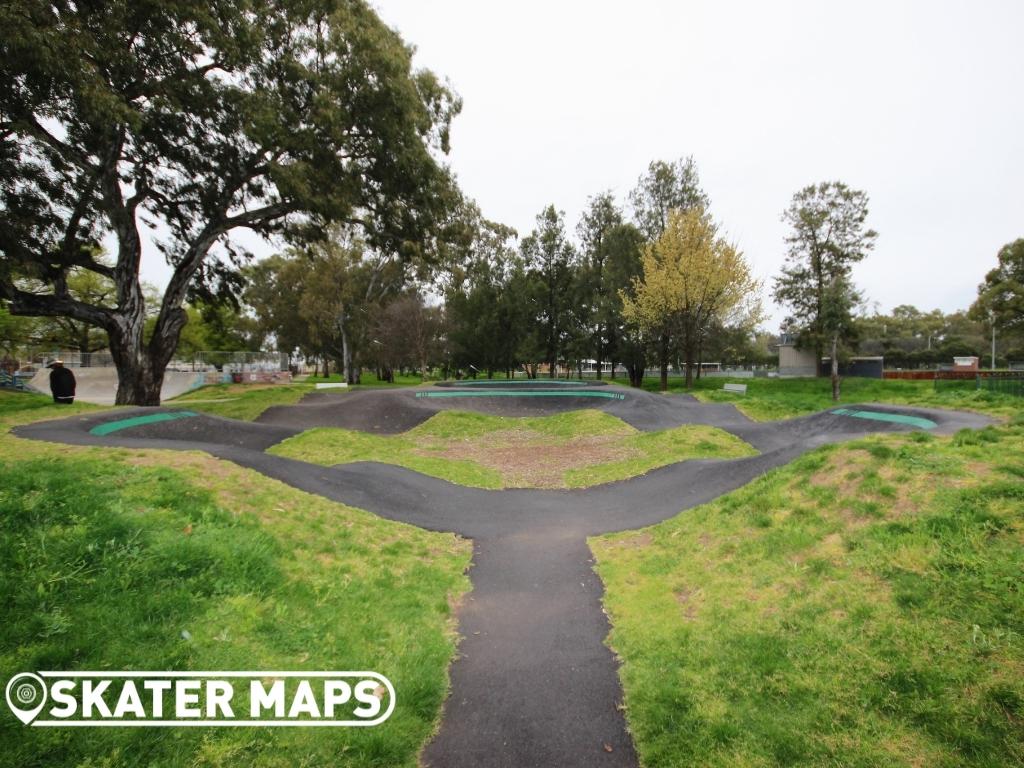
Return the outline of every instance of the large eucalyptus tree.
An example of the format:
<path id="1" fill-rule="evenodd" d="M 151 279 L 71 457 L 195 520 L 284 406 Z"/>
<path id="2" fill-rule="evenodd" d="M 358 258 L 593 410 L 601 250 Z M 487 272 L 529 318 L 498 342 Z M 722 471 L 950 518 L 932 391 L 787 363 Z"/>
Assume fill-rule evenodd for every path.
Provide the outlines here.
<path id="1" fill-rule="evenodd" d="M 0 7 L 0 295 L 13 315 L 68 316 L 106 330 L 119 375 L 118 404 L 158 404 L 163 374 L 187 317 L 182 305 L 188 296 L 236 292 L 245 253 L 231 244 L 231 233 L 245 227 L 263 236 L 314 237 L 329 223 L 356 228 L 373 248 L 410 260 L 429 254 L 458 194 L 439 156 L 448 150 L 449 123 L 460 107 L 458 99 L 430 72 L 411 69 L 411 49 L 361 0 L 50 0 L 9 0 Z M 144 333 L 146 311 L 139 275 L 144 248 L 143 223 L 154 226 L 160 250 L 173 269 L 151 335 Z M 117 294 L 106 303 L 85 303 L 68 290 L 68 274 L 77 269 L 113 279 Z M 112 250 L 112 265 L 97 260 L 98 244 Z"/>

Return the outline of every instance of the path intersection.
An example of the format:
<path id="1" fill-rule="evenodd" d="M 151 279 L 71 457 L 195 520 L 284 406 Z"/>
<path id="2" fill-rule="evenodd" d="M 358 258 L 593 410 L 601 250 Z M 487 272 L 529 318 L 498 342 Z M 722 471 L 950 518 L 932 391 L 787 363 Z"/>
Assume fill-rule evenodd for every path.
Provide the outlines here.
<path id="1" fill-rule="evenodd" d="M 727 493 L 819 446 L 859 438 L 871 433 L 928 428 L 937 435 L 986 426 L 991 419 L 971 413 L 870 404 L 844 407 L 779 422 L 755 423 L 729 404 L 704 404 L 687 395 L 659 395 L 618 387 L 546 385 L 541 383 L 501 396 L 478 385 L 311 394 L 297 405 L 271 407 L 255 422 L 242 422 L 170 408 L 126 409 L 33 424 L 14 430 L 22 437 L 72 444 L 204 451 L 317 495 L 430 530 L 456 533 L 473 539 L 472 589 L 458 615 L 461 639 L 439 733 L 423 752 L 423 763 L 438 768 L 482 766 L 489 768 L 637 766 L 637 758 L 625 722 L 616 660 L 604 641 L 611 627 L 602 608 L 603 588 L 587 543 L 588 536 L 645 527 Z M 666 466 L 627 480 L 576 490 L 487 490 L 460 486 L 393 465 L 365 462 L 326 467 L 267 454 L 265 449 L 308 428 L 330 426 L 393 435 L 415 427 L 443 408 L 513 416 L 544 415 L 582 408 L 599 408 L 646 432 L 696 423 L 718 427 L 748 442 L 759 455 L 729 460 L 692 460 Z"/>

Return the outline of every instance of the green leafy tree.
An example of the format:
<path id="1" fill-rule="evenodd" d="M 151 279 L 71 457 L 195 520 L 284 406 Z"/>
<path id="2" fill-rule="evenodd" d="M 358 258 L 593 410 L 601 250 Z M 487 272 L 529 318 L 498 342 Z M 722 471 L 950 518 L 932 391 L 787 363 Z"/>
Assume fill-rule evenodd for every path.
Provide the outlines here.
<path id="1" fill-rule="evenodd" d="M 898 305 L 888 315 L 877 312 L 871 315 L 857 316 L 856 321 L 859 351 L 865 354 L 884 355 L 887 366 L 916 368 L 923 366 L 930 367 L 949 360 L 954 354 L 948 345 L 955 344 L 959 350 L 966 344 L 980 349 L 982 339 L 979 325 L 972 321 L 963 322 L 954 314 L 947 315 L 938 309 L 925 312 L 911 305 Z M 979 354 L 976 349 L 969 352 L 955 354 Z"/>
<path id="2" fill-rule="evenodd" d="M 425 381 L 441 349 L 442 311 L 440 307 L 428 306 L 419 292 L 413 290 L 394 298 L 373 314 L 370 330 L 372 338 L 367 350 L 377 363 L 379 380 L 394 382 L 394 371 L 416 370 L 420 372 L 421 380 Z"/>
<path id="3" fill-rule="evenodd" d="M 257 264 L 250 272 L 252 282 L 244 297 L 263 331 L 276 337 L 279 350 L 291 353 L 297 348 L 308 357 L 323 363 L 324 375 L 330 374 L 330 360 L 338 361 L 347 382 L 353 384 L 358 383 L 360 367 L 357 353 L 365 349 L 366 333 L 374 312 L 389 294 L 396 294 L 405 283 L 401 263 L 368 253 L 363 241 L 335 232 L 332 238 L 296 248 Z"/>
<path id="4" fill-rule="evenodd" d="M 231 233 L 243 227 L 265 236 L 317 237 L 331 221 L 358 228 L 372 248 L 410 262 L 430 258 L 457 195 L 452 178 L 437 156 L 448 149 L 449 122 L 460 106 L 457 98 L 430 72 L 411 69 L 412 50 L 361 0 L 237 0 L 161 3 L 114 0 L 102 3 L 41 3 L 34 0 L 11 0 L 0 7 L 0 127 L 0 296 L 13 314 L 69 317 L 106 330 L 119 375 L 118 404 L 158 404 L 163 374 L 188 316 L 182 304 L 197 292 L 226 293 L 239 289 L 238 268 L 246 254 L 231 246 Z M 161 225 L 163 254 L 173 269 L 149 338 L 145 335 L 146 301 L 138 275 L 143 254 L 141 220 Z M 111 307 L 75 299 L 66 287 L 70 270 L 85 269 L 112 281 L 117 292 Z M 95 259 L 97 244 L 109 233 L 115 244 L 112 267 Z M 47 292 L 25 291 L 26 278 L 45 283 Z"/>
<path id="5" fill-rule="evenodd" d="M 38 321 L 34 318 L 12 316 L 0 303 L 0 354 L 8 363 L 8 367 L 13 368 L 13 361 L 17 361 L 35 334 Z"/>
<path id="6" fill-rule="evenodd" d="M 718 234 L 718 227 L 701 207 L 685 211 L 670 211 L 667 228 L 658 239 L 646 246 L 643 256 L 643 277 L 636 282 L 635 295 L 624 297 L 624 313 L 627 320 L 643 329 L 652 329 L 661 335 L 666 347 L 669 335 L 675 335 L 685 358 L 686 386 L 692 386 L 694 365 L 701 340 L 713 326 L 743 321 L 753 326 L 760 318 L 759 282 L 752 277 L 749 265 L 736 247 Z M 663 363 L 661 371 L 661 390 L 667 390 L 667 368 Z"/>
<path id="7" fill-rule="evenodd" d="M 582 248 L 582 265 L 579 277 L 581 299 L 590 312 L 583 319 L 587 344 L 595 361 L 597 379 L 602 378 L 602 365 L 614 348 L 616 321 L 621 305 L 614 289 L 610 286 L 609 273 L 607 266 L 611 250 L 616 244 L 615 238 L 609 235 L 624 224 L 624 217 L 610 192 L 604 192 L 589 198 L 587 209 L 582 216 L 577 229 Z"/>
<path id="8" fill-rule="evenodd" d="M 855 297 L 844 292 L 852 291 L 851 274 L 852 265 L 864 259 L 873 247 L 878 234 L 866 227 L 869 200 L 864 192 L 852 189 L 841 182 L 826 182 L 806 187 L 795 194 L 782 219 L 792 229 L 786 239 L 788 250 L 782 272 L 774 281 L 774 298 L 792 311 L 786 323 L 798 333 L 798 345 L 814 351 L 820 375 L 824 350 L 835 343 L 834 333 L 839 329 L 841 343 L 853 330 L 853 325 L 840 320 Z"/>
<path id="9" fill-rule="evenodd" d="M 574 312 L 574 297 L 572 289 L 576 264 L 576 251 L 566 237 L 563 214 L 550 205 L 537 216 L 535 229 L 522 241 L 521 251 L 532 285 L 526 298 L 535 311 L 532 332 L 534 349 L 542 351 L 542 360 L 548 364 L 550 377 L 555 379 L 558 365 L 565 350 L 567 341 L 574 330 L 574 322 L 578 317 Z"/>
<path id="10" fill-rule="evenodd" d="M 607 294 L 606 314 L 607 324 L 607 353 L 612 366 L 613 377 L 617 363 L 622 363 L 626 369 L 631 386 L 642 387 L 647 361 L 647 341 L 641 330 L 630 326 L 625 320 L 623 313 L 623 302 L 625 298 L 635 298 L 636 279 L 643 273 L 642 256 L 644 241 L 642 233 L 631 223 L 625 222 L 608 230 L 603 239 L 602 245 L 606 255 L 603 268 Z"/>
<path id="11" fill-rule="evenodd" d="M 512 243 L 517 233 L 510 227 L 485 219 L 475 205 L 467 202 L 460 211 L 462 238 L 453 238 L 446 270 L 440 276 L 440 287 L 445 299 L 445 316 L 448 363 L 456 369 L 471 372 L 481 371 L 492 377 L 497 370 L 510 376 L 519 363 L 518 350 L 528 325 L 520 280 L 514 280 L 514 274 L 522 272 L 522 263 Z"/>
<path id="12" fill-rule="evenodd" d="M 977 299 L 971 309 L 971 317 L 986 322 L 994 322 L 996 328 L 1009 337 L 1018 341 L 1024 341 L 1024 237 L 1002 247 L 997 255 L 998 265 L 986 274 L 984 282 L 979 285 Z"/>
<path id="13" fill-rule="evenodd" d="M 665 233 L 672 211 L 686 212 L 697 209 L 706 210 L 710 201 L 701 188 L 696 163 L 691 156 L 672 163 L 661 161 L 653 161 L 645 174 L 641 176 L 629 197 L 637 227 L 645 236 L 648 243 L 654 243 Z M 672 340 L 676 330 L 671 327 L 667 316 L 661 327 L 646 325 L 642 333 L 654 349 L 659 365 L 663 387 L 667 387 L 668 366 L 673 352 Z"/>
<path id="14" fill-rule="evenodd" d="M 846 351 L 846 346 L 852 346 L 856 341 L 856 323 L 854 317 L 854 310 L 861 301 L 861 297 L 846 274 L 837 274 L 832 277 L 825 287 L 822 297 L 821 310 L 819 319 L 821 331 L 828 341 L 830 350 L 830 375 L 833 401 L 839 401 L 841 393 L 841 379 L 839 373 L 840 355 Z"/>
<path id="15" fill-rule="evenodd" d="M 103 329 L 90 323 L 67 316 L 40 317 L 35 324 L 33 341 L 50 348 L 76 350 L 81 353 L 92 353 L 106 348 L 108 344 L 107 335 Z M 113 307 L 117 292 L 112 280 L 96 273 L 79 268 L 74 268 L 67 271 L 66 288 L 69 296 L 74 300 L 97 306 Z M 38 281 L 24 280 L 20 282 L 23 289 L 33 292 L 45 292 L 45 286 Z M 143 286 L 143 290 L 153 292 L 152 286 Z"/>
<path id="16" fill-rule="evenodd" d="M 244 312 L 240 305 L 229 300 L 213 301 L 196 300 L 184 306 L 189 318 L 180 335 L 175 357 L 179 359 L 192 359 L 198 352 L 217 351 L 227 352 L 248 351 L 260 351 L 265 337 L 254 318 Z"/>
<path id="17" fill-rule="evenodd" d="M 243 298 L 244 305 L 252 312 L 257 333 L 272 343 L 278 351 L 292 355 L 297 351 L 305 360 L 318 359 L 322 352 L 315 343 L 307 322 L 297 311 L 297 297 L 301 295 L 307 280 L 311 278 L 309 265 L 297 261 L 292 254 L 276 254 L 249 265 L 244 269 L 245 287 Z M 185 333 L 191 335 L 191 323 L 185 327 Z"/>
<path id="18" fill-rule="evenodd" d="M 701 187 L 696 163 L 691 156 L 672 163 L 654 160 L 629 196 L 637 226 L 649 241 L 658 240 L 668 225 L 671 210 L 689 211 L 696 208 L 707 209 L 711 203 Z"/>

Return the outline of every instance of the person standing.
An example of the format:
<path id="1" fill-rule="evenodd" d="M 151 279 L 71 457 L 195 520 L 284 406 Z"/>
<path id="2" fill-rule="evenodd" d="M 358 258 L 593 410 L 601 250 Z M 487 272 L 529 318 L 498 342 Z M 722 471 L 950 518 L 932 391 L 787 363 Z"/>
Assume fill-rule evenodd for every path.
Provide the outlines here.
<path id="1" fill-rule="evenodd" d="M 73 372 L 64 366 L 62 360 L 55 360 L 46 367 L 52 368 L 49 379 L 54 402 L 61 404 L 70 404 L 74 402 L 75 397 L 76 381 Z"/>

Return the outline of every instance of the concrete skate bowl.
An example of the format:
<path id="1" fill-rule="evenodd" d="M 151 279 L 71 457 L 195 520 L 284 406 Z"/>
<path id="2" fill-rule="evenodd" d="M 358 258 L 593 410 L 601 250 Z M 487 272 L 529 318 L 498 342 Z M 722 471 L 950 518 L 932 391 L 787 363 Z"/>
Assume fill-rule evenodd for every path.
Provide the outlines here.
<path id="1" fill-rule="evenodd" d="M 110 367 L 71 368 L 76 380 L 76 400 L 99 405 L 114 405 L 118 384 L 117 369 Z M 166 371 L 161 392 L 161 400 L 166 400 L 188 392 L 197 387 L 199 374 L 192 372 Z M 44 394 L 50 394 L 49 383 L 50 369 L 40 369 L 27 384 L 30 388 Z"/>

